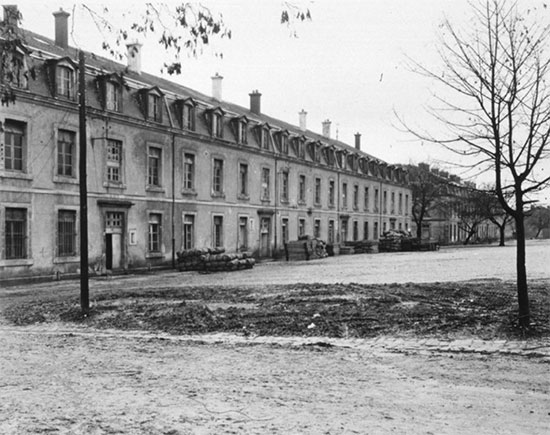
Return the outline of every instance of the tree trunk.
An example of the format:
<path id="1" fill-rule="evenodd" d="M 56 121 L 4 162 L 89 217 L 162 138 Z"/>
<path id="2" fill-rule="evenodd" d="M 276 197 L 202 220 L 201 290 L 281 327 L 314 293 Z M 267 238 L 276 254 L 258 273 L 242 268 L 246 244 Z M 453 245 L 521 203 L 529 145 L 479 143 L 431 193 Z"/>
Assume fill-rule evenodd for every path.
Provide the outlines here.
<path id="1" fill-rule="evenodd" d="M 518 325 L 524 328 L 529 328 L 530 324 L 530 312 L 527 281 L 525 245 L 525 236 L 524 217 L 522 199 L 518 198 L 516 202 L 517 204 L 517 212 L 515 217 L 517 240 L 516 265 L 517 267 L 517 289 L 519 310 L 518 313 Z"/>
<path id="2" fill-rule="evenodd" d="M 505 246 L 505 224 L 499 226 L 499 237 L 500 241 L 499 242 L 499 246 Z"/>
<path id="3" fill-rule="evenodd" d="M 537 239 L 542 229 L 543 228 L 538 228 L 536 235 L 535 234 L 534 238 Z"/>
<path id="4" fill-rule="evenodd" d="M 463 245 L 468 245 L 471 238 L 472 238 L 476 231 L 476 228 L 474 227 L 468 231 L 468 234 L 466 238 L 463 243 Z"/>

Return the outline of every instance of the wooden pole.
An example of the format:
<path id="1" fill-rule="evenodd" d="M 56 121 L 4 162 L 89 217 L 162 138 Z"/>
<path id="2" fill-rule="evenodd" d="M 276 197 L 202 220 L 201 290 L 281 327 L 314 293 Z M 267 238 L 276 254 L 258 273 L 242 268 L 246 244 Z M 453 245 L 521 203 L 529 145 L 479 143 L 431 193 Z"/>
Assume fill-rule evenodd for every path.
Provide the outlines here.
<path id="1" fill-rule="evenodd" d="M 79 51 L 79 78 L 78 82 L 79 96 L 79 176 L 80 198 L 80 295 L 81 311 L 86 316 L 89 312 L 89 288 L 88 265 L 88 232 L 87 199 L 87 159 L 86 108 L 85 81 L 85 59 L 83 51 Z"/>

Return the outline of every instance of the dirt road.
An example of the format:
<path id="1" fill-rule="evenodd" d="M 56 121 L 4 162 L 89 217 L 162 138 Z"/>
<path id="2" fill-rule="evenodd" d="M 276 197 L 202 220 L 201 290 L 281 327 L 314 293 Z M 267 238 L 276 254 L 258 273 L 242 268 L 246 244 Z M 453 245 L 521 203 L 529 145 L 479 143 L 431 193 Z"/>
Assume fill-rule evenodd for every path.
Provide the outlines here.
<path id="1" fill-rule="evenodd" d="M 434 348 L 403 351 L 384 349 L 383 339 L 356 347 L 301 345 L 298 339 L 289 344 L 239 344 L 226 337 L 216 344 L 174 337 L 156 337 L 149 334 L 58 330 L 55 325 L 30 328 L 0 328 L 0 365 L 2 373 L 0 384 L 0 434 L 165 434 L 451 434 L 547 434 L 550 427 L 549 364 L 540 359 L 472 352 L 445 352 Z"/>

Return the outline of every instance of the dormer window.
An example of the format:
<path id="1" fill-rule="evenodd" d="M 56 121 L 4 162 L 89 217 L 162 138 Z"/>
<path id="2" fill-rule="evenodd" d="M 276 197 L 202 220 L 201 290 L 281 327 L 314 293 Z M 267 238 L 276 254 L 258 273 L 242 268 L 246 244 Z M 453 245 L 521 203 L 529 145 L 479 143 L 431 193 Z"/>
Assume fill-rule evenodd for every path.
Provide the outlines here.
<path id="1" fill-rule="evenodd" d="M 191 131 L 195 131 L 196 127 L 196 103 L 191 97 L 186 99 L 181 99 L 176 101 L 178 115 L 180 122 L 181 128 L 187 130 Z"/>
<path id="2" fill-rule="evenodd" d="M 297 137 L 293 137 L 292 142 L 294 152 L 296 156 L 297 157 L 301 158 L 305 158 L 305 137 L 303 136 L 295 136 Z"/>
<path id="3" fill-rule="evenodd" d="M 217 138 L 223 138 L 223 125 L 224 111 L 220 108 L 216 108 L 214 109 L 210 109 L 205 112 L 205 115 L 208 127 L 210 131 L 211 136 Z"/>
<path id="4" fill-rule="evenodd" d="M 289 132 L 286 130 L 281 130 L 283 131 L 278 131 L 274 134 L 275 142 L 278 148 L 280 153 L 283 154 L 288 155 L 289 151 Z"/>
<path id="5" fill-rule="evenodd" d="M 68 99 L 74 99 L 76 95 L 75 88 L 76 90 L 76 74 L 77 66 L 70 58 L 66 57 L 65 58 L 48 60 L 47 64 L 49 68 L 50 82 L 52 94 L 56 97 Z"/>
<path id="6" fill-rule="evenodd" d="M 142 109 L 146 118 L 147 119 L 154 122 L 162 122 L 162 100 L 163 94 L 157 86 L 152 88 L 140 90 L 141 97 Z"/>
<path id="7" fill-rule="evenodd" d="M 271 126 L 267 122 L 256 127 L 257 138 L 258 144 L 261 149 L 267 150 L 271 150 Z"/>
<path id="8" fill-rule="evenodd" d="M 122 87 L 123 83 L 122 78 L 119 74 L 107 74 L 98 77 L 101 101 L 103 108 L 110 111 L 121 112 L 122 110 Z"/>
<path id="9" fill-rule="evenodd" d="M 232 124 L 236 142 L 239 144 L 248 144 L 248 120 L 245 115 L 244 116 L 236 117 L 232 119 Z"/>

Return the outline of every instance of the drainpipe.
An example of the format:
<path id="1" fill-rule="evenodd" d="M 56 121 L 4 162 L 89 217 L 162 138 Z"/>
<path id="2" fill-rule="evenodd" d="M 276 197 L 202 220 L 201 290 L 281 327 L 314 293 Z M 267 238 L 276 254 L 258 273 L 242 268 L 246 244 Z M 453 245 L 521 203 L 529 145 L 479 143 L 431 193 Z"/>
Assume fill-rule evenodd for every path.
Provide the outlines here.
<path id="1" fill-rule="evenodd" d="M 378 222 L 379 220 L 378 233 L 377 238 L 380 239 L 380 237 L 382 229 L 382 216 L 383 212 L 382 205 L 383 197 L 382 184 L 382 180 L 380 180 L 379 183 L 379 217 Z"/>
<path id="2" fill-rule="evenodd" d="M 340 244 L 341 240 L 340 227 L 340 202 L 341 198 L 340 183 L 340 171 L 337 171 L 337 213 L 336 218 L 337 216 L 336 223 L 336 240 L 337 244 Z"/>
<path id="3" fill-rule="evenodd" d="M 172 246 L 172 268 L 176 269 L 175 239 L 175 159 L 175 133 L 172 133 L 172 142 L 171 146 L 172 160 L 172 190 L 171 213 L 171 224 Z"/>
<path id="4" fill-rule="evenodd" d="M 278 222 L 277 213 L 278 189 L 278 182 L 279 178 L 278 173 L 277 157 L 275 153 L 274 158 L 274 174 L 275 178 L 274 195 L 275 196 L 274 201 L 274 223 L 273 221 L 274 229 L 274 248 L 273 257 L 277 257 L 278 240 L 277 235 Z"/>

